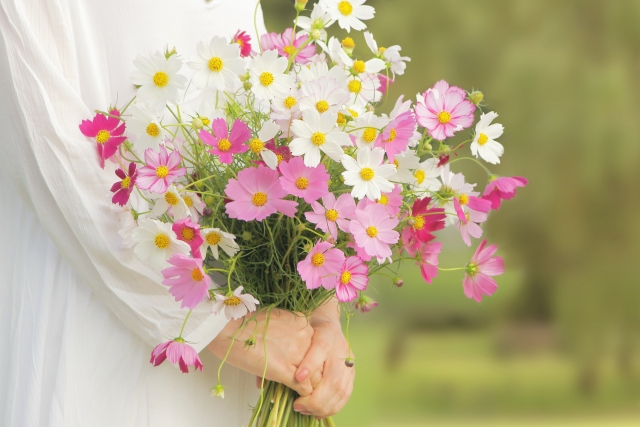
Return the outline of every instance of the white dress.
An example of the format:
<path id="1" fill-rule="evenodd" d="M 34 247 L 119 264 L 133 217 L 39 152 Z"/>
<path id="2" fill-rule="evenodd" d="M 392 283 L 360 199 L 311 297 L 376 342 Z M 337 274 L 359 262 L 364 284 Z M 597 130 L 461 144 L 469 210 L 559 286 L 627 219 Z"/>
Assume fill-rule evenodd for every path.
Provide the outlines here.
<path id="1" fill-rule="evenodd" d="M 223 368 L 222 381 L 225 386 L 225 400 L 210 397 L 209 390 L 216 382 L 218 361 L 204 349 L 226 324 L 223 317 L 212 315 L 205 309 L 193 312 L 184 337 L 200 352 L 205 371 L 185 375 L 168 363 L 154 369 L 148 362 L 153 346 L 178 334 L 185 313 L 161 284 L 158 275 L 121 247 L 117 221 L 106 195 L 115 177 L 99 168 L 95 145 L 77 129 L 81 120 L 93 118 L 92 111 L 131 99 L 134 90 L 128 78 L 135 56 L 174 46 L 185 59 L 194 52 L 196 42 L 218 35 L 232 36 L 238 29 L 246 30 L 255 40 L 254 17 L 255 0 L 0 0 L 0 427 L 87 427 L 246 426 L 250 411 L 258 396 L 253 376 L 230 367 Z M 264 32 L 264 24 L 259 10 L 257 31 Z"/>

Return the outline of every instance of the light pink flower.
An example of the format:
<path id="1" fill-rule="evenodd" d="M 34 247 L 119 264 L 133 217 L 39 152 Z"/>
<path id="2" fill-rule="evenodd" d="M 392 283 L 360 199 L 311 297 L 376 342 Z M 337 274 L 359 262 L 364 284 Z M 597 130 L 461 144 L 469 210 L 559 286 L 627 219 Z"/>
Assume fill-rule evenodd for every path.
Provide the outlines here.
<path id="1" fill-rule="evenodd" d="M 236 179 L 230 179 L 224 192 L 232 201 L 226 204 L 226 210 L 229 217 L 249 221 L 254 220 L 261 221 L 272 213 L 280 212 L 289 217 L 295 216 L 298 203 L 294 201 L 282 200 L 288 193 L 282 187 L 278 178 L 278 172 L 260 164 L 257 168 L 247 168 L 239 172 Z"/>
<path id="2" fill-rule="evenodd" d="M 402 239 L 403 245 L 409 254 L 414 255 L 422 243 L 427 243 L 436 238 L 432 232 L 445 228 L 445 218 L 444 209 L 440 208 L 428 208 L 431 201 L 429 197 L 422 199 L 417 199 L 414 203 L 411 214 L 411 223 L 405 227 L 402 232 Z"/>
<path id="3" fill-rule="evenodd" d="M 396 184 L 391 192 L 385 193 L 381 193 L 381 197 L 375 201 L 365 198 L 361 199 L 358 205 L 359 207 L 361 203 L 365 206 L 376 204 L 380 204 L 384 206 L 390 216 L 395 216 L 399 214 L 403 201 L 402 194 L 401 196 L 402 188 L 400 185 Z"/>
<path id="4" fill-rule="evenodd" d="M 168 267 L 162 270 L 164 279 L 162 283 L 170 287 L 169 292 L 174 296 L 176 301 L 182 301 L 181 308 L 187 307 L 192 310 L 207 297 L 210 278 L 205 272 L 202 267 L 202 259 L 198 258 L 193 258 L 180 254 L 174 254 L 167 262 L 174 267 Z"/>
<path id="5" fill-rule="evenodd" d="M 390 122 L 385 128 L 381 135 L 381 137 L 376 140 L 375 145 L 384 149 L 390 162 L 393 163 L 395 155 L 399 154 L 406 150 L 410 140 L 413 136 L 416 125 L 415 117 L 410 110 L 399 115 Z"/>
<path id="6" fill-rule="evenodd" d="M 251 132 L 245 123 L 238 119 L 234 122 L 230 133 L 225 119 L 219 118 L 213 120 L 212 127 L 213 135 L 203 129 L 198 133 L 203 142 L 213 147 L 209 152 L 220 157 L 220 163 L 231 164 L 233 161 L 233 154 L 242 153 L 247 151 L 250 147 L 245 143 L 251 138 Z"/>
<path id="7" fill-rule="evenodd" d="M 438 256 L 442 249 L 442 242 L 431 242 L 420 247 L 419 252 L 419 262 L 415 265 L 419 265 L 423 279 L 428 283 L 431 284 L 433 278 L 437 277 L 438 271 L 438 262 L 439 264 Z"/>
<path id="8" fill-rule="evenodd" d="M 483 194 L 482 198 L 491 202 L 491 209 L 496 210 L 500 207 L 502 200 L 509 200 L 516 196 L 517 187 L 524 187 L 528 184 L 528 180 L 522 177 L 499 177 L 491 180 L 487 185 Z"/>
<path id="9" fill-rule="evenodd" d="M 189 218 L 184 218 L 184 219 L 177 221 L 172 225 L 172 229 L 179 240 L 183 241 L 189 245 L 191 249 L 191 253 L 194 258 L 202 258 L 200 248 L 204 241 L 204 239 L 200 231 L 200 225 L 192 222 Z"/>
<path id="10" fill-rule="evenodd" d="M 241 57 L 245 58 L 251 55 L 252 52 L 251 39 L 250 35 L 243 31 L 238 30 L 232 39 L 232 42 L 239 44 L 240 48 L 240 53 Z"/>
<path id="11" fill-rule="evenodd" d="M 381 73 L 382 74 L 378 74 L 378 78 L 380 83 L 380 86 L 376 89 L 384 95 L 386 94 L 389 87 L 394 81 L 394 80 Z"/>
<path id="12" fill-rule="evenodd" d="M 483 211 L 479 211 L 471 208 L 471 200 L 466 205 L 465 211 L 458 198 L 453 198 L 454 205 L 458 218 L 457 227 L 460 232 L 464 242 L 469 246 L 471 246 L 471 241 L 470 237 L 480 238 L 483 232 L 479 224 L 485 222 L 489 214 L 485 213 L 490 209 L 484 207 L 490 203 L 485 200 L 474 197 L 477 203 L 473 206 L 479 205 Z"/>
<path id="13" fill-rule="evenodd" d="M 356 243 L 359 247 L 363 247 L 368 255 L 377 257 L 379 261 L 383 259 L 391 257 L 392 253 L 389 245 L 397 243 L 399 239 L 399 233 L 393 229 L 398 225 L 399 221 L 397 217 L 390 217 L 383 205 L 376 204 L 366 207 L 364 210 L 356 209 L 356 219 L 350 222 L 350 231 L 353 235 Z"/>
<path id="14" fill-rule="evenodd" d="M 172 364 L 177 365 L 183 373 L 189 373 L 189 366 L 193 366 L 201 371 L 203 370 L 203 366 L 195 349 L 184 342 L 183 338 L 176 338 L 176 339 L 163 343 L 155 347 L 152 352 L 150 361 L 155 367 L 163 363 L 165 359 L 168 359 Z"/>
<path id="15" fill-rule="evenodd" d="M 93 120 L 83 120 L 79 126 L 82 133 L 86 136 L 91 138 L 95 138 L 99 158 L 101 167 L 104 168 L 105 160 L 113 156 L 116 152 L 120 144 L 126 140 L 126 136 L 123 136 L 126 127 L 124 121 L 121 125 L 119 119 L 114 117 L 107 117 L 102 114 L 96 114 Z M 120 117 L 120 111 L 114 109 L 109 112 L 110 115 Z"/>
<path id="16" fill-rule="evenodd" d="M 146 150 L 144 154 L 146 166 L 138 170 L 137 184 L 140 189 L 147 190 L 156 193 L 161 194 L 165 193 L 171 184 L 178 178 L 186 174 L 186 168 L 179 168 L 181 157 L 178 151 L 175 150 L 169 154 L 164 146 L 159 146 L 159 153 L 150 148 Z"/>
<path id="17" fill-rule="evenodd" d="M 272 33 L 263 35 L 261 39 L 263 50 L 277 49 L 279 55 L 288 59 L 293 54 L 297 53 L 295 57 L 295 62 L 301 64 L 307 64 L 316 52 L 316 48 L 314 44 L 310 43 L 299 51 L 298 51 L 301 47 L 308 39 L 308 35 L 303 35 L 293 34 L 293 28 L 288 28 L 282 34 Z M 292 41 L 292 35 L 293 37 L 293 44 Z"/>
<path id="18" fill-rule="evenodd" d="M 333 289 L 336 284 L 336 278 L 340 273 L 345 260 L 345 255 L 341 250 L 333 248 L 333 244 L 326 242 L 318 242 L 309 253 L 306 258 L 298 263 L 297 269 L 308 289 L 315 289 L 322 286 L 326 289 Z"/>
<path id="19" fill-rule="evenodd" d="M 215 294 L 216 301 L 211 310 L 212 313 L 219 314 L 223 311 L 227 319 L 238 319 L 243 317 L 248 313 L 256 310 L 256 306 L 260 302 L 249 294 L 242 294 L 243 288 L 244 287 L 240 286 L 233 292 L 226 295 Z"/>
<path id="20" fill-rule="evenodd" d="M 428 89 L 424 94 L 423 99 L 418 101 L 415 108 L 418 123 L 427 129 L 430 135 L 435 139 L 440 141 L 453 136 L 455 132 L 467 128 L 473 124 L 475 105 L 466 99 L 466 94 L 464 90 L 454 86 L 450 86 L 446 81 L 443 80 L 436 83 L 433 88 Z"/>
<path id="21" fill-rule="evenodd" d="M 310 203 L 314 212 L 306 212 L 305 217 L 308 221 L 316 225 L 316 227 L 326 233 L 329 232 L 334 239 L 338 239 L 338 227 L 345 232 L 349 232 L 349 220 L 354 218 L 355 214 L 356 206 L 354 199 L 350 194 L 341 194 L 336 201 L 334 193 L 330 193 L 322 197 L 323 206 L 316 202 Z"/>
<path id="22" fill-rule="evenodd" d="M 136 165 L 134 162 L 130 162 L 127 173 L 119 167 L 115 172 L 120 180 L 112 185 L 110 191 L 115 193 L 112 198 L 112 203 L 122 206 L 126 205 L 128 201 L 135 184 L 137 176 L 136 169 Z"/>
<path id="23" fill-rule="evenodd" d="M 283 188 L 290 194 L 303 198 L 306 202 L 310 204 L 329 193 L 328 186 L 329 176 L 324 165 L 320 164 L 316 167 L 308 167 L 304 165 L 304 161 L 302 157 L 295 157 L 287 162 L 281 162 L 279 165 L 279 170 L 282 175 L 280 178 L 280 182 Z"/>
<path id="24" fill-rule="evenodd" d="M 366 289 L 368 282 L 368 268 L 358 256 L 351 256 L 346 259 L 339 276 L 337 277 L 336 284 L 336 296 L 339 302 L 349 302 L 354 300 L 357 296 L 357 291 L 363 291 Z"/>
<path id="25" fill-rule="evenodd" d="M 466 267 L 466 273 L 463 282 L 464 293 L 468 298 L 472 298 L 479 303 L 484 295 L 492 295 L 497 289 L 497 284 L 491 276 L 497 276 L 503 274 L 505 270 L 503 258 L 493 256 L 497 250 L 497 245 L 490 245 L 485 247 L 487 241 L 484 239 L 477 249 L 471 260 Z"/>

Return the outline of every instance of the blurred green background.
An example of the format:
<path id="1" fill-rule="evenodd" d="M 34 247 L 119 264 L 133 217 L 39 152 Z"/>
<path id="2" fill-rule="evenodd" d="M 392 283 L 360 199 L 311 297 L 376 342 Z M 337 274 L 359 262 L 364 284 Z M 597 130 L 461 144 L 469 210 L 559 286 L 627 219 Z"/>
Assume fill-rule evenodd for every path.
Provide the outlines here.
<path id="1" fill-rule="evenodd" d="M 497 245 L 509 271 L 498 279 L 499 291 L 479 304 L 463 296 L 460 272 L 442 273 L 431 286 L 423 282 L 417 268 L 406 264 L 400 272 L 406 285 L 394 289 L 388 279 L 374 282 L 367 294 L 380 302 L 378 309 L 353 319 L 350 332 L 357 361 L 357 381 L 351 402 L 337 418 L 340 427 L 497 426 L 640 426 L 640 285 L 638 281 L 640 246 L 640 166 L 640 0 L 368 0 L 376 9 L 376 18 L 366 24 L 381 46 L 401 44 L 403 54 L 412 58 L 405 73 L 391 86 L 387 110 L 401 93 L 412 99 L 441 78 L 468 90 L 482 89 L 487 111 L 497 111 L 506 130 L 500 140 L 506 149 L 502 164 L 491 170 L 505 176 L 520 175 L 530 179 L 529 185 L 491 217 L 484 234 Z M 294 18 L 293 0 L 262 0 L 268 30 L 281 32 Z M 463 266 L 472 254 L 454 229 L 439 233 L 445 247 L 440 266 Z M 482 189 L 486 176 L 471 163 L 461 170 Z M 360 33 L 350 33 L 357 43 L 354 55 L 368 59 L 370 54 Z M 341 39 L 347 34 L 334 25 L 329 32 Z"/>

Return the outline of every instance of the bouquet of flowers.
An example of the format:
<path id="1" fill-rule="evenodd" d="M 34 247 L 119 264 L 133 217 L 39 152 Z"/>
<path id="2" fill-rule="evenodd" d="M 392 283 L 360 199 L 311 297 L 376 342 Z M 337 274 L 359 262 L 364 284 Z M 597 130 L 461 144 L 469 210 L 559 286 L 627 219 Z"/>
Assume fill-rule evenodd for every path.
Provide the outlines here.
<path id="1" fill-rule="evenodd" d="M 296 0 L 294 26 L 281 34 L 268 33 L 255 42 L 242 30 L 230 38 L 216 36 L 197 44 L 194 54 L 186 60 L 191 77 L 182 76 L 183 59 L 174 49 L 135 58 L 131 80 L 137 89 L 136 97 L 121 108 L 111 107 L 80 123 L 81 133 L 95 140 L 101 165 L 110 160 L 117 166 L 112 202 L 121 208 L 124 244 L 165 278 L 162 282 L 184 309 L 192 310 L 200 304 L 210 305 L 212 311 L 231 319 L 246 318 L 259 307 L 267 312 L 277 308 L 308 315 L 335 296 L 346 316 L 368 311 L 377 304 L 365 295 L 370 276 L 389 270 L 389 264 L 409 260 L 418 265 L 425 281 L 431 283 L 438 273 L 438 256 L 442 249 L 433 232 L 454 225 L 467 245 L 483 235 L 481 226 L 504 199 L 511 199 L 528 181 L 519 177 L 500 177 L 491 173 L 478 158 L 495 165 L 505 151 L 497 140 L 504 131 L 493 111 L 476 116 L 484 96 L 440 81 L 411 101 L 400 97 L 388 115 L 378 111 L 397 75 L 403 75 L 409 58 L 401 56 L 399 46 L 379 47 L 370 32 L 364 32 L 367 48 L 356 54 L 354 40 L 329 38 L 326 29 L 335 23 L 346 31 L 366 29 L 363 20 L 372 19 L 375 11 L 362 0 L 320 0 L 305 17 L 306 0 Z M 279 384 L 267 382 L 251 419 L 251 426 L 295 426 L 334 425 L 330 419 L 321 421 L 291 411 L 297 393 Z M 454 270 L 464 271 L 463 294 L 478 301 L 498 289 L 493 277 L 504 273 L 503 258 L 494 256 L 497 247 L 482 241 L 466 266 Z M 202 362 L 181 335 L 154 348 L 150 361 L 157 366 L 167 358 L 187 374 L 190 365 L 202 370 Z M 488 182 L 482 194 L 451 168 L 458 161 L 473 161 L 488 172 Z M 475 130 L 467 141 L 453 146 L 446 140 L 475 124 Z M 226 283 L 214 283 L 210 276 L 216 272 L 226 276 Z M 215 395 L 224 396 L 220 382 L 212 389 Z M 355 362 L 346 353 L 344 362 L 350 367 Z M 472 155 L 464 154 L 468 143 Z"/>

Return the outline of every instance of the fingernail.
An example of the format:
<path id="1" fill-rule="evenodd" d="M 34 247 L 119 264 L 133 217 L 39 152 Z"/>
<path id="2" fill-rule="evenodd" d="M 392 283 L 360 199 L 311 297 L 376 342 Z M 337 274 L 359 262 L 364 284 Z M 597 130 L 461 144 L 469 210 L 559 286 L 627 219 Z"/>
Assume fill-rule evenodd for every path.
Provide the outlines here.
<path id="1" fill-rule="evenodd" d="M 308 369 L 304 369 L 298 373 L 298 376 L 297 376 L 300 382 L 306 380 L 309 374 L 309 370 Z"/>
<path id="2" fill-rule="evenodd" d="M 307 410 L 306 409 L 304 406 L 300 405 L 294 405 L 294 411 L 298 412 L 302 412 Z"/>

